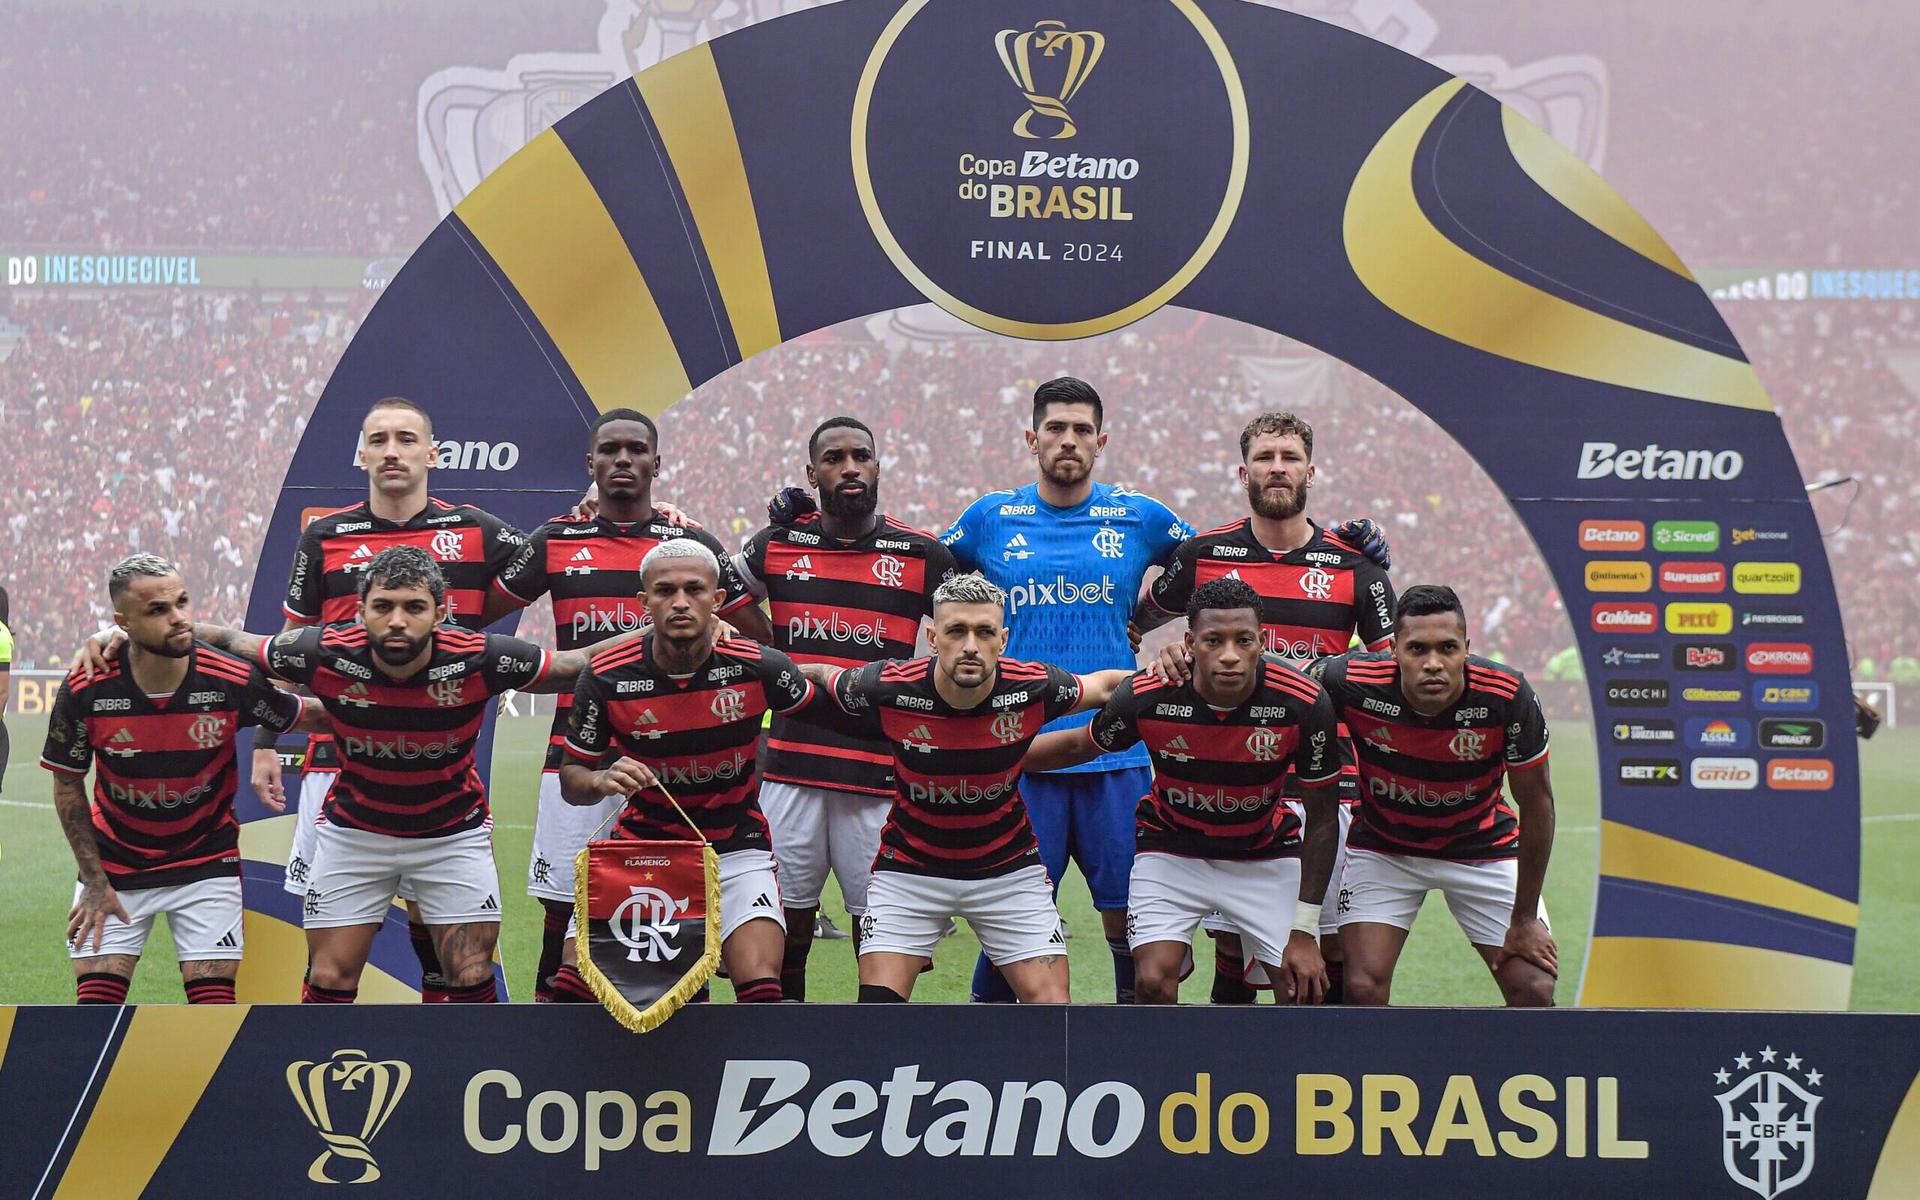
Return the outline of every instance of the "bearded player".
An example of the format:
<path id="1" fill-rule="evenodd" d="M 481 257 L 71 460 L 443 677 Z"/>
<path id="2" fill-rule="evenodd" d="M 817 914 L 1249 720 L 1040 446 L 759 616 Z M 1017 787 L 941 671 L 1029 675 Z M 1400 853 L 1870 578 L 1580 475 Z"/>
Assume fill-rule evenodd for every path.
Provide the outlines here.
<path id="1" fill-rule="evenodd" d="M 1311 665 L 1353 733 L 1364 794 L 1350 831 L 1346 874 L 1338 903 L 1350 1004 L 1388 1004 L 1396 961 L 1428 891 L 1441 890 L 1459 926 L 1490 968 L 1509 1006 L 1551 1006 L 1557 974 L 1557 952 L 1540 898 L 1556 825 L 1548 768 L 1548 730 L 1536 696 L 1521 673 L 1471 654 L 1464 609 L 1451 588 L 1420 584 L 1401 595 L 1391 654 L 1350 652 Z M 1510 786 L 1518 814 L 1502 789 Z"/>
<path id="2" fill-rule="evenodd" d="M 615 836 L 642 839 L 685 839 L 691 831 L 713 845 L 720 864 L 722 960 L 740 1003 L 781 1001 L 781 968 L 785 948 L 783 904 L 767 821 L 760 808 L 756 748 L 765 714 L 791 712 L 812 700 L 814 687 L 786 654 L 743 639 L 720 637 L 715 614 L 730 599 L 720 586 L 721 563 L 706 546 L 683 537 L 656 545 L 640 563 L 641 597 L 652 623 L 651 633 L 594 659 L 576 688 L 559 782 L 566 801 L 593 811 L 610 801 L 619 806 Z M 577 946 L 569 935 L 553 987 L 556 1002 L 594 1002 L 594 995 L 577 970 Z M 690 831 L 681 810 L 696 823 Z"/>
<path id="3" fill-rule="evenodd" d="M 514 607 L 530 604 L 544 594 L 552 595 L 557 649 L 578 650 L 610 635 L 640 627 L 646 614 L 640 564 L 655 547 L 673 539 L 694 540 L 721 558 L 719 589 L 727 598 L 717 611 L 745 635 L 762 643 L 770 638 L 766 620 L 732 569 L 718 540 L 705 530 L 681 526 L 653 503 L 653 487 L 662 467 L 657 426 L 648 416 L 621 407 L 600 414 L 589 429 L 587 463 L 599 502 L 592 515 L 567 515 L 546 522 L 532 533 L 525 548 L 493 582 L 493 594 Z M 574 898 L 573 859 L 619 803 L 616 796 L 582 807 L 563 800 L 560 778 L 572 693 L 559 694 L 541 778 L 526 889 L 544 908 L 542 946 L 534 987 L 535 1002 L 550 1001 Z"/>
<path id="4" fill-rule="evenodd" d="M 1357 636 L 1367 650 L 1383 650 L 1391 641 L 1394 596 L 1386 575 L 1387 547 L 1370 522 L 1355 522 L 1341 529 L 1355 541 L 1331 535 L 1305 515 L 1315 478 L 1313 429 L 1292 413 L 1263 413 L 1255 417 L 1239 435 L 1243 459 L 1238 476 L 1248 498 L 1250 515 L 1182 542 L 1168 568 L 1152 582 L 1135 611 L 1135 625 L 1148 631 L 1180 615 L 1196 589 L 1222 577 L 1243 580 L 1258 594 L 1265 648 L 1296 666 L 1346 650 Z M 1216 1003 L 1247 1003 L 1254 997 L 1237 933 L 1226 923 L 1211 917 L 1204 924 L 1215 940 L 1216 962 L 1212 999 Z M 1341 729 L 1340 831 L 1329 889 L 1337 895 L 1344 864 L 1344 837 L 1360 793 L 1351 744 Z M 1343 963 L 1335 911 L 1323 909 L 1320 937 L 1329 975 L 1328 1003 L 1341 1002 Z M 1162 654 L 1162 662 L 1174 679 L 1184 679 L 1184 647 L 1177 642 Z M 1371 537 L 1370 557 L 1353 548 Z"/>
<path id="5" fill-rule="evenodd" d="M 1003 592 L 977 573 L 953 577 L 935 590 L 929 657 L 877 661 L 855 670 L 810 663 L 804 671 L 829 691 L 842 713 L 885 737 L 892 747 L 896 792 L 874 868 L 859 950 L 861 1002 L 905 1002 L 951 917 L 964 917 L 979 937 L 984 953 L 1022 1002 L 1066 1003 L 1069 997 L 1068 963 L 1053 893 L 1021 792 L 1020 760 L 1045 723 L 1102 705 L 1129 673 L 1120 669 L 1079 676 L 1055 666 L 1002 658 L 1008 639 Z"/>

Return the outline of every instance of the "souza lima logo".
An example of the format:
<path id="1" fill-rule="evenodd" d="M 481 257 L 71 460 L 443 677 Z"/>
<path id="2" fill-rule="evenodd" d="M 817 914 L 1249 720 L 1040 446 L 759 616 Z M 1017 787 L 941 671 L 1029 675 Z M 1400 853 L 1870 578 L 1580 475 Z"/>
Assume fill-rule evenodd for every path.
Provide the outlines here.
<path id="1" fill-rule="evenodd" d="M 362 1049 L 342 1049 L 323 1062 L 299 1061 L 287 1066 L 286 1079 L 301 1112 L 327 1146 L 308 1168 L 308 1178 L 315 1183 L 372 1183 L 382 1176 L 369 1146 L 401 1102 L 411 1079 L 411 1065 L 399 1060 L 371 1061 Z M 335 1178 L 329 1167 L 337 1161 L 342 1177 Z M 356 1165 L 356 1175 L 345 1176 Z"/>

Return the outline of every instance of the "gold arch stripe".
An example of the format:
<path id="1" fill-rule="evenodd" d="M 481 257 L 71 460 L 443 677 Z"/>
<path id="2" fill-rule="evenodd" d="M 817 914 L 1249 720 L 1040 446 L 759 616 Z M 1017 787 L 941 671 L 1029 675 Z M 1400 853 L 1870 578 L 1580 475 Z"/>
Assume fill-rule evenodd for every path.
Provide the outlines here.
<path id="1" fill-rule="evenodd" d="M 55 1195 L 55 1200 L 100 1200 L 141 1195 L 199 1101 L 250 1011 L 248 1006 L 139 1006 L 137 1009 Z"/>
<path id="2" fill-rule="evenodd" d="M 1612 821 L 1601 822 L 1601 874 L 1721 896 L 1857 929 L 1859 918 L 1858 904 L 1776 873 L 1688 843 Z"/>
<path id="3" fill-rule="evenodd" d="M 687 374 L 657 304 L 613 220 L 581 167 L 555 131 L 548 129 L 507 160 L 454 210 L 519 292 L 600 410 L 626 406 L 658 413 L 691 391 Z"/>
<path id="4" fill-rule="evenodd" d="M 18 1009 L 12 1006 L 0 1007 L 0 1069 L 4 1068 L 5 1057 Z"/>
<path id="5" fill-rule="evenodd" d="M 1629 937 L 1595 937 L 1591 942 L 1579 1004 L 1598 1007 L 1844 1010 L 1848 1005 L 1851 982 L 1850 966 L 1808 956 L 1744 946 L 1684 939 Z"/>
<path id="6" fill-rule="evenodd" d="M 1885 1140 L 1870 1184 L 1867 1200 L 1903 1200 L 1920 1193 L 1920 1076 L 1916 1076 L 1908 1091 Z"/>
<path id="7" fill-rule="evenodd" d="M 734 122 L 709 44 L 701 44 L 635 76 L 636 84 L 658 129 L 689 206 L 728 313 L 742 360 L 781 343 L 782 338 L 761 234 Z"/>
<path id="8" fill-rule="evenodd" d="M 1398 118 L 1365 159 L 1350 189 L 1343 221 L 1346 252 L 1358 278 L 1383 304 L 1409 321 L 1449 339 L 1499 357 L 1598 382 L 1699 401 L 1765 411 L 1772 409 L 1752 366 L 1598 314 L 1499 271 L 1454 244 L 1426 219 L 1413 190 L 1413 163 L 1423 135 L 1464 82 L 1455 78 L 1435 88 Z"/>
<path id="9" fill-rule="evenodd" d="M 1543 190 L 1563 206 L 1617 242 L 1691 282 L 1696 280 L 1667 243 L 1597 172 L 1512 107 L 1502 107 L 1502 120 L 1506 142 L 1517 164 Z"/>

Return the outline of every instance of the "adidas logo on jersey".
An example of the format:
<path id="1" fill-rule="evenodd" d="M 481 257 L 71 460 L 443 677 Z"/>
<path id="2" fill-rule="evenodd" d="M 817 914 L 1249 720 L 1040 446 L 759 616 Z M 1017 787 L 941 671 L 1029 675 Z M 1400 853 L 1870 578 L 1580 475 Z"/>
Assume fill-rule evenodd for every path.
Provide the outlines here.
<path id="1" fill-rule="evenodd" d="M 562 574 L 566 576 L 576 575 L 589 575 L 596 570 L 591 549 L 583 546 L 572 556 L 567 567 L 563 569 Z"/>
<path id="2" fill-rule="evenodd" d="M 1169 742 L 1161 752 L 1161 756 L 1182 763 L 1192 761 L 1193 755 L 1189 752 L 1189 747 L 1184 736 L 1177 736 Z"/>
<path id="3" fill-rule="evenodd" d="M 1236 568 L 1226 573 L 1222 578 L 1226 579 L 1230 579 L 1238 581 L 1244 581 L 1238 568 Z"/>
<path id="4" fill-rule="evenodd" d="M 927 725 L 922 723 L 906 735 L 902 740 L 903 747 L 929 753 L 936 748 L 932 743 L 932 735 Z"/>
<path id="5" fill-rule="evenodd" d="M 638 737 L 645 737 L 651 740 L 660 738 L 670 731 L 663 727 L 659 727 L 659 721 L 652 708 L 645 709 L 637 720 L 631 735 Z"/>
<path id="6" fill-rule="evenodd" d="M 362 542 L 350 556 L 350 560 L 371 559 L 374 555 L 368 544 Z"/>
<path id="7" fill-rule="evenodd" d="M 373 703 L 368 696 L 368 690 L 365 684 L 356 682 L 343 690 L 337 698 L 339 703 L 350 704 L 363 708 L 371 707 Z"/>
<path id="8" fill-rule="evenodd" d="M 801 555 L 785 572 L 785 578 L 789 580 L 808 581 L 814 577 L 810 555 Z"/>
<path id="9" fill-rule="evenodd" d="M 123 727 L 112 736 L 102 748 L 102 752 L 119 757 L 131 757 L 140 752 L 135 744 L 136 739 L 129 729 Z"/>
<path id="10" fill-rule="evenodd" d="M 1003 552 L 1003 560 L 1009 561 L 1025 559 L 1033 556 L 1033 552 L 1028 548 L 1029 544 L 1024 535 L 1016 533 L 1013 538 L 1008 541 Z"/>

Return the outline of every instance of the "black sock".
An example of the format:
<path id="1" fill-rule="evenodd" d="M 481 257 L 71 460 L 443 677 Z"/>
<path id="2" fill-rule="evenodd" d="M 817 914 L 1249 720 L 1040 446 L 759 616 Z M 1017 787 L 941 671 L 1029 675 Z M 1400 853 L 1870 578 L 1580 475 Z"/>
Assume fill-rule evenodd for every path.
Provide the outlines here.
<path id="1" fill-rule="evenodd" d="M 1113 958 L 1117 1004 L 1132 1004 L 1135 1000 L 1135 963 L 1126 937 L 1109 937 L 1105 940 Z"/>
<path id="2" fill-rule="evenodd" d="M 573 965 L 560 965 L 552 978 L 552 1003 L 598 1003 L 597 998 L 591 988 Z"/>
<path id="3" fill-rule="evenodd" d="M 883 985 L 859 984 L 857 1000 L 860 1003 L 906 1003 L 907 999 L 896 991 Z"/>
<path id="4" fill-rule="evenodd" d="M 777 1003 L 782 999 L 781 982 L 777 977 L 766 977 L 753 980 L 734 983 L 736 1003 Z"/>
<path id="5" fill-rule="evenodd" d="M 126 1000 L 131 979 L 109 973 L 84 973 L 76 979 L 76 1003 L 83 1005 L 123 1005 Z"/>
<path id="6" fill-rule="evenodd" d="M 302 1004 L 353 1004 L 357 996 L 357 987 L 349 989 L 336 989 L 328 988 L 308 982 L 303 987 Z"/>
<path id="7" fill-rule="evenodd" d="M 534 994 L 536 1003 L 551 1002 L 554 998 L 554 976 L 561 964 L 566 928 L 572 913 L 572 905 L 542 897 L 540 902 L 544 910 L 541 953 L 536 972 Z"/>
<path id="8" fill-rule="evenodd" d="M 1324 1003 L 1330 1005 L 1344 1004 L 1344 959 L 1332 959 L 1325 962 L 1329 985 Z"/>
<path id="9" fill-rule="evenodd" d="M 422 971 L 421 998 L 423 1003 L 445 1002 L 448 998 L 448 991 L 433 943 L 431 933 L 426 925 L 410 922 L 408 927 L 411 944 Z"/>
<path id="10" fill-rule="evenodd" d="M 1215 946 L 1215 975 L 1210 998 L 1213 1004 L 1251 1004 L 1255 1002 L 1257 992 L 1244 979 L 1245 963 L 1240 954 L 1227 951 L 1216 941 Z"/>
<path id="11" fill-rule="evenodd" d="M 811 941 L 797 944 L 791 940 L 786 943 L 779 980 L 785 1000 L 806 1001 L 807 970 Z"/>
<path id="12" fill-rule="evenodd" d="M 451 1003 L 498 1003 L 497 982 L 491 975 L 479 983 L 465 986 L 449 987 L 445 989 L 446 1002 Z"/>

